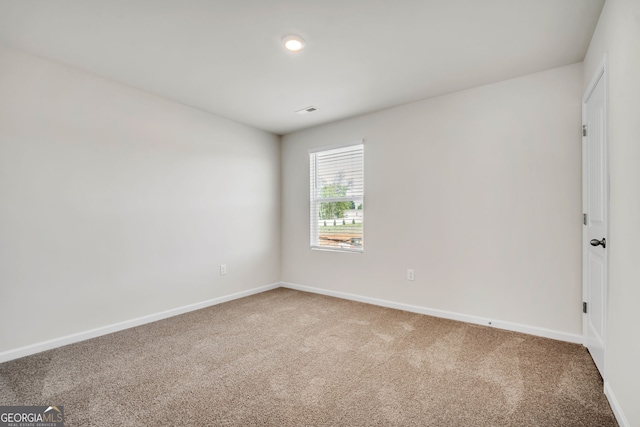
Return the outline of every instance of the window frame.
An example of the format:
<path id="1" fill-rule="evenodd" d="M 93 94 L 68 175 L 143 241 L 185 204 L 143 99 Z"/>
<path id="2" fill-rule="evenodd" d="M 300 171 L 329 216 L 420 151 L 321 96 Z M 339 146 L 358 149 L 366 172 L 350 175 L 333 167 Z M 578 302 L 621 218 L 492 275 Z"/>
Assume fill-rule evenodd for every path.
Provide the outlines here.
<path id="1" fill-rule="evenodd" d="M 312 148 L 308 150 L 309 160 L 309 176 L 310 180 L 309 185 L 310 192 L 309 199 L 309 218 L 310 228 L 309 232 L 310 240 L 310 249 L 314 250 L 334 252 L 357 253 L 364 253 L 364 208 L 365 188 L 364 183 L 365 179 L 364 174 L 364 141 L 363 139 L 343 143 Z M 318 197 L 319 192 L 317 166 L 312 166 L 311 161 L 311 155 L 328 151 L 357 146 L 361 146 L 362 154 L 362 187 L 361 196 L 357 197 L 346 197 L 324 198 Z M 363 205 L 362 212 L 362 232 L 361 237 L 363 245 L 359 248 L 334 247 L 328 246 L 320 246 L 319 225 L 319 220 L 311 217 L 318 214 L 320 203 L 327 203 L 349 201 L 354 201 L 356 200 Z M 317 157 L 314 158 L 317 165 Z"/>

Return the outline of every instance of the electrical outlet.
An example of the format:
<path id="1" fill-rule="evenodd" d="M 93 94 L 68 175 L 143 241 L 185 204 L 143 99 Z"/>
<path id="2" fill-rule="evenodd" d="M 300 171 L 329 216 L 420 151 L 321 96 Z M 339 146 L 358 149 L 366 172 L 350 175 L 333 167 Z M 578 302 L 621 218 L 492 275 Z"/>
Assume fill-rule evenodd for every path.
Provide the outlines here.
<path id="1" fill-rule="evenodd" d="M 220 267 L 220 273 L 221 275 L 225 275 L 227 272 L 227 268 L 226 264 L 221 264 Z"/>
<path id="2" fill-rule="evenodd" d="M 407 280 L 412 281 L 414 281 L 414 269 L 408 269 L 407 272 Z"/>

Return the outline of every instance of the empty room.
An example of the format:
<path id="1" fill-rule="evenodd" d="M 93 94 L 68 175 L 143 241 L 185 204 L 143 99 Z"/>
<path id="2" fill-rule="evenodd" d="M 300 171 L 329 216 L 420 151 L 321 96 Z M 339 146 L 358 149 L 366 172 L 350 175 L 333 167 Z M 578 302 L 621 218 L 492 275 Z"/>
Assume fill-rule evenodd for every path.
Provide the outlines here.
<path id="1" fill-rule="evenodd" d="M 605 426 L 640 427 L 640 232 L 640 0 L 428 0 L 372 1 L 240 0 L 24 1 L 0 0 L 0 426 Z"/>

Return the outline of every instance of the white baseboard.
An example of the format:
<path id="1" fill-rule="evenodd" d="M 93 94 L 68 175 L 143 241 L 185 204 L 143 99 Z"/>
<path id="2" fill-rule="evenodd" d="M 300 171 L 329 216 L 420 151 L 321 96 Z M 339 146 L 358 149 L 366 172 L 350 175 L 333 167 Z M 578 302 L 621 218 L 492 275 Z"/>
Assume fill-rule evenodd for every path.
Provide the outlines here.
<path id="1" fill-rule="evenodd" d="M 582 343 L 582 336 L 536 327 L 457 313 L 357 295 L 348 293 L 283 282 L 279 282 L 189 305 L 89 330 L 18 348 L 0 352 L 0 363 L 93 338 L 160 320 L 207 307 L 281 287 L 341 298 L 396 309 L 482 325 L 575 343 Z"/>
<path id="2" fill-rule="evenodd" d="M 631 425 L 628 421 L 621 408 L 610 386 L 609 382 L 605 381 L 604 388 L 604 393 L 608 400 L 617 421 L 620 427 L 631 427 Z"/>
<path id="3" fill-rule="evenodd" d="M 18 348 L 0 352 L 0 363 L 37 353 L 71 344 L 93 338 L 156 321 L 237 299 L 274 289 L 279 287 L 281 283 L 275 283 L 224 296 L 201 302 L 125 321 L 65 336 Z"/>
<path id="4" fill-rule="evenodd" d="M 351 300 L 396 309 L 443 318 L 481 325 L 493 327 L 500 329 L 518 332 L 573 343 L 581 344 L 583 340 L 582 335 L 568 333 L 537 327 L 469 315 L 442 310 L 429 308 L 385 300 L 336 291 L 329 290 L 291 283 L 281 282 L 282 287 Z"/>

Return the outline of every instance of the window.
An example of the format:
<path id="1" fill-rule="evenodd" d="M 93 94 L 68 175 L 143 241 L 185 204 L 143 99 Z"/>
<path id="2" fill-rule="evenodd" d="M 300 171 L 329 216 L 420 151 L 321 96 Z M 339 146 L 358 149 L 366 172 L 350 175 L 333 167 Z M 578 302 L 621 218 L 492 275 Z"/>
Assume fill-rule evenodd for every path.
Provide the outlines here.
<path id="1" fill-rule="evenodd" d="M 364 149 L 362 141 L 335 147 L 311 150 L 309 154 L 310 166 L 310 244 L 312 248 L 319 249 L 339 250 L 359 252 L 363 252 L 364 181 Z"/>

